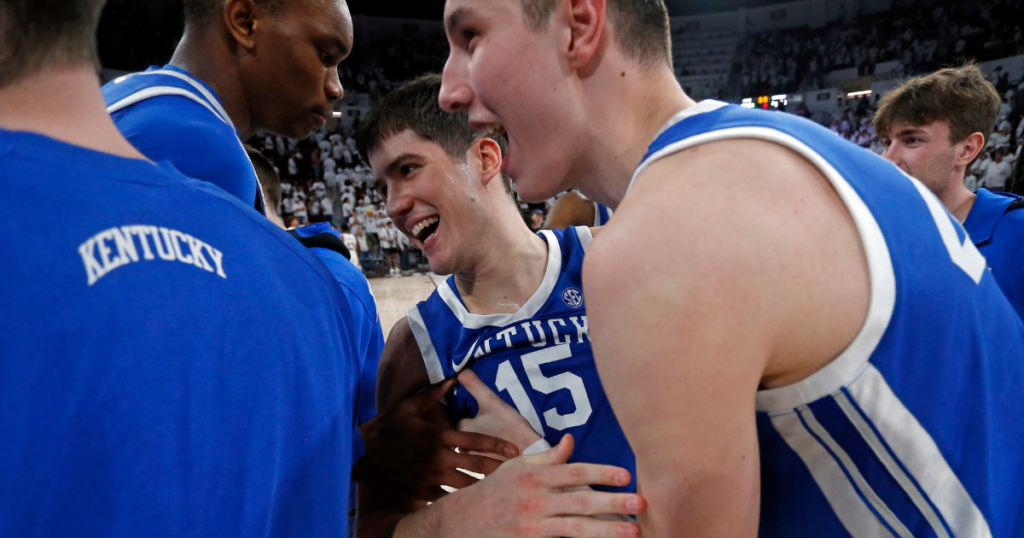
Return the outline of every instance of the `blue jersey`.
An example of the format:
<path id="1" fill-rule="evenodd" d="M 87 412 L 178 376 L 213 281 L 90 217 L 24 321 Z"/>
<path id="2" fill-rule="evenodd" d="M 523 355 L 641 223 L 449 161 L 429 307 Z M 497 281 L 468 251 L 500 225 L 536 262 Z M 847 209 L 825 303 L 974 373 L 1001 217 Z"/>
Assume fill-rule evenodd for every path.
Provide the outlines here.
<path id="1" fill-rule="evenodd" d="M 329 223 L 324 222 L 294 229 L 293 233 L 304 239 L 311 252 L 317 256 L 334 276 L 351 305 L 355 308 L 352 319 L 356 337 L 355 346 L 360 359 L 356 405 L 356 426 L 353 435 L 352 462 L 358 461 L 366 451 L 358 427 L 376 416 L 375 394 L 376 380 L 380 358 L 384 345 L 381 325 L 372 291 L 366 278 L 335 245 L 342 245 L 340 233 L 331 229 Z M 349 507 L 351 515 L 349 521 L 349 537 L 355 534 L 356 486 L 354 482 L 350 489 Z M 332 237 L 335 241 L 309 242 L 326 236 Z"/>
<path id="2" fill-rule="evenodd" d="M 1018 196 L 1008 193 L 993 193 L 985 189 L 979 189 L 973 206 L 963 225 L 974 243 L 986 259 L 994 277 L 1002 290 L 1020 317 L 1024 320 L 1024 201 Z"/>
<path id="3" fill-rule="evenodd" d="M 14 205 L 0 213 L 0 247 L 9 257 L 0 267 L 0 445 L 0 536 L 77 537 L 197 536 L 209 537 L 340 536 L 345 534 L 358 361 L 349 304 L 329 272 L 308 250 L 246 205 L 208 183 L 186 178 L 169 166 L 103 154 L 37 135 L 0 131 L 0 186 L 10 199 L 40 201 L 59 218 L 38 220 L 39 203 Z"/>
<path id="4" fill-rule="evenodd" d="M 836 190 L 856 223 L 866 254 L 871 280 L 870 308 L 864 327 L 848 348 L 829 365 L 795 385 L 758 392 L 756 400 L 762 484 L 760 534 L 767 537 L 950 537 L 1024 536 L 1024 521 L 1020 516 L 1024 499 L 1024 327 L 999 289 L 984 260 L 960 226 L 925 187 L 890 163 L 808 121 L 788 114 L 768 113 L 706 100 L 676 116 L 656 138 L 637 171 L 637 175 L 658 159 L 703 143 L 731 139 L 759 139 L 785 146 L 816 166 Z"/>
<path id="5" fill-rule="evenodd" d="M 593 202 L 593 204 L 595 211 L 595 220 L 593 226 L 598 227 L 606 225 L 610 219 L 613 213 L 613 210 L 604 205 Z"/>
<path id="6" fill-rule="evenodd" d="M 423 356 L 431 384 L 436 384 L 468 367 L 503 400 L 516 408 L 551 445 L 557 444 L 565 434 L 572 434 L 577 445 L 570 461 L 614 465 L 635 473 L 635 459 L 607 399 L 594 362 L 581 283 L 584 253 L 592 238 L 589 227 L 578 227 L 540 232 L 548 245 L 548 260 L 544 279 L 535 294 L 514 314 L 478 315 L 467 312 L 451 276 L 426 300 L 408 311 L 408 321 Z M 447 397 L 451 420 L 476 416 L 478 409 L 476 402 L 467 390 L 457 389 Z M 635 481 L 625 488 L 595 488 L 612 491 L 636 491 Z"/>
<path id="7" fill-rule="evenodd" d="M 136 149 L 155 162 L 168 161 L 184 175 L 215 184 L 248 205 L 263 211 L 263 198 L 255 171 L 239 138 L 238 132 L 214 91 L 182 69 L 168 65 L 163 67 L 152 67 L 146 71 L 121 77 L 105 85 L 103 91 L 108 111 L 120 131 Z"/>

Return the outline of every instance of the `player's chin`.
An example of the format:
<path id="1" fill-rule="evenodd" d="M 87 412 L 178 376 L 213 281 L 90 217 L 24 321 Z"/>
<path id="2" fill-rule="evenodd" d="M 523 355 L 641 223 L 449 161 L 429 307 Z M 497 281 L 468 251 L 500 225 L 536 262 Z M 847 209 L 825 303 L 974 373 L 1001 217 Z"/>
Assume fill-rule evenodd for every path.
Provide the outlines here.
<path id="1" fill-rule="evenodd" d="M 537 173 L 541 171 L 538 170 L 534 171 L 525 171 L 518 177 L 514 177 L 515 188 L 519 198 L 528 203 L 538 203 L 546 201 L 559 192 L 556 184 L 547 178 L 543 178 L 543 174 Z"/>

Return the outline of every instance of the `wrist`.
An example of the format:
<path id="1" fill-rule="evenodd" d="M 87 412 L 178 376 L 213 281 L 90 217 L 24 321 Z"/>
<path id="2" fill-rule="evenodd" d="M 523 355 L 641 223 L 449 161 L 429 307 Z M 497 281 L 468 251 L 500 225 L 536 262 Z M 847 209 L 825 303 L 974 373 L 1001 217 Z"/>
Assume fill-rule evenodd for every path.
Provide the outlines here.
<path id="1" fill-rule="evenodd" d="M 530 429 L 528 433 L 518 436 L 513 442 L 519 450 L 521 454 L 529 447 L 538 442 L 543 440 L 544 438 L 537 434 L 534 430 Z"/>

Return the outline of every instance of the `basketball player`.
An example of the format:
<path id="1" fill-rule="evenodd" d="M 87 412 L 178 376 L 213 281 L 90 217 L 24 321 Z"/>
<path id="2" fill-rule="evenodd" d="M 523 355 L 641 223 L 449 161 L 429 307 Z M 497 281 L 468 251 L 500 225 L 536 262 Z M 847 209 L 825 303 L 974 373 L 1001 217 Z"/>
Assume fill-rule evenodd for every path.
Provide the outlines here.
<path id="1" fill-rule="evenodd" d="M 611 209 L 603 205 L 591 201 L 576 191 L 567 191 L 556 200 L 551 209 L 543 226 L 544 229 L 562 229 L 572 226 L 591 226 L 596 227 L 605 226 L 613 213 Z"/>
<path id="2" fill-rule="evenodd" d="M 383 354 L 378 384 L 379 408 L 470 369 L 484 382 L 469 391 L 463 386 L 446 396 L 451 422 L 469 419 L 484 422 L 481 403 L 473 396 L 487 393 L 488 387 L 507 404 L 518 409 L 517 421 L 527 426 L 508 439 L 523 453 L 546 450 L 569 434 L 578 442 L 572 461 L 577 462 L 575 487 L 594 483 L 609 492 L 635 492 L 625 482 L 607 482 L 613 474 L 633 470 L 633 455 L 606 400 L 590 356 L 590 337 L 580 280 L 583 256 L 593 237 L 588 227 L 532 234 L 521 218 L 509 184 L 502 176 L 500 143 L 468 129 L 465 115 L 445 114 L 437 103 L 441 77 L 429 74 L 391 93 L 370 109 L 357 137 L 357 144 L 372 166 L 376 183 L 386 196 L 388 215 L 425 255 L 435 273 L 453 275 L 393 328 Z M 497 528 L 516 536 L 630 536 L 638 530 L 631 520 L 604 521 L 566 516 L 610 513 L 637 514 L 643 501 L 638 496 L 589 491 L 562 494 L 579 496 L 575 501 L 534 499 L 543 509 L 522 511 L 522 504 L 502 505 L 500 514 L 486 511 L 489 496 L 506 495 L 515 484 L 495 481 L 502 469 L 478 484 L 468 476 L 456 486 L 465 488 L 416 513 L 414 503 L 394 508 L 390 519 L 379 510 L 360 515 L 360 533 L 386 537 L 402 515 L 393 536 L 492 536 Z M 367 508 L 383 502 L 367 483 Z M 430 522 L 440 519 L 459 523 L 440 532 Z M 530 532 L 525 534 L 505 525 L 511 521 Z M 486 430 L 489 435 L 511 430 L 501 426 Z M 565 470 L 547 467 L 552 476 Z"/>
<path id="3" fill-rule="evenodd" d="M 359 371 L 355 405 L 356 428 L 353 432 L 352 461 L 357 460 L 366 452 L 357 427 L 373 419 L 377 414 L 375 403 L 375 389 L 379 360 L 384 344 L 382 330 L 373 293 L 362 271 L 352 264 L 350 251 L 339 232 L 332 230 L 329 222 L 321 222 L 289 230 L 290 234 L 311 251 L 327 268 L 340 286 L 348 304 L 355 308 L 351 319 L 356 337 L 354 344 L 359 360 Z M 257 150 L 246 145 L 246 151 L 257 173 L 261 188 L 267 199 L 267 218 L 282 228 L 283 224 L 275 209 L 280 200 L 280 179 L 272 164 Z M 355 508 L 355 483 L 352 484 L 350 502 L 350 514 Z M 350 530 L 354 530 L 355 519 L 350 517 Z"/>
<path id="4" fill-rule="evenodd" d="M 610 400 L 637 458 L 638 486 L 651 506 L 640 522 L 644 536 L 1021 536 L 1019 512 L 1024 491 L 1024 423 L 1018 417 L 1024 401 L 1024 328 L 963 230 L 926 188 L 893 166 L 804 119 L 707 101 L 695 104 L 678 85 L 672 70 L 668 17 L 663 2 L 647 0 L 447 0 L 444 19 L 451 47 L 440 101 L 446 110 L 466 112 L 476 129 L 509 135 L 505 168 L 525 201 L 541 200 L 573 187 L 616 212 L 589 250 L 583 273 L 596 359 Z"/>
<path id="5" fill-rule="evenodd" d="M 98 80 L 95 36 L 102 0 L 0 0 L 0 188 L 13 199 L 40 200 L 61 216 L 58 222 L 39 219 L 37 203 L 8 208 L 0 216 L 5 231 L 0 246 L 9 257 L 0 267 L 0 400 L 0 536 L 79 537 L 195 536 L 341 536 L 345 531 L 357 365 L 349 306 L 325 268 L 302 246 L 223 190 L 148 160 L 124 139 L 105 110 Z"/>
<path id="6" fill-rule="evenodd" d="M 213 183 L 258 209 L 263 206 L 254 169 L 247 159 L 240 142 L 261 131 L 297 139 L 305 138 L 314 130 L 324 126 L 333 113 L 332 102 L 344 96 L 336 68 L 352 48 L 352 22 L 345 0 L 184 0 L 186 31 L 169 64 L 117 79 L 103 87 L 107 107 L 119 129 L 138 150 L 153 161 L 169 161 L 185 175 Z"/>
<path id="7" fill-rule="evenodd" d="M 956 219 L 961 222 L 977 248 L 985 258 L 998 284 L 1020 317 L 1024 319 L 1024 239 L 1024 205 L 1019 196 L 1002 192 L 993 193 L 984 187 L 972 193 L 965 185 L 965 170 L 984 148 L 998 117 L 1001 101 L 996 90 L 976 65 L 971 64 L 956 68 L 943 69 L 927 76 L 909 80 L 885 95 L 874 118 L 876 129 L 886 146 L 883 156 L 920 181 L 933 192 Z"/>

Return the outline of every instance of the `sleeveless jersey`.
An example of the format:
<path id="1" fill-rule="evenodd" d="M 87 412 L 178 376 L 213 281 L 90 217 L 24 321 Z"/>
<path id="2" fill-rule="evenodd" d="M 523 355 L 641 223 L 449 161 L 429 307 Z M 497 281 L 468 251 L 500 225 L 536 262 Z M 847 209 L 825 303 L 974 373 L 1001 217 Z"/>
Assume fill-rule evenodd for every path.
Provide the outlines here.
<path id="1" fill-rule="evenodd" d="M 204 537 L 344 536 L 346 529 L 358 366 L 350 304 L 325 266 L 294 239 L 230 195 L 208 183 L 187 178 L 168 165 L 107 155 L 34 134 L 0 131 L 0 187 L 11 200 L 33 200 L 0 211 L 0 249 L 7 255 L 0 267 L 0 503 L 0 536 L 79 537 L 197 536 Z M 55 217 L 39 219 L 40 203 Z"/>
<path id="2" fill-rule="evenodd" d="M 699 144 L 728 139 L 759 139 L 782 145 L 814 164 L 837 191 L 855 221 L 867 257 L 871 284 L 870 310 L 861 332 L 839 358 L 808 378 L 794 385 L 758 392 L 756 402 L 762 476 L 760 536 L 771 537 L 997 537 L 1024 536 L 1024 451 L 1024 327 L 1001 292 L 980 254 L 961 227 L 926 188 L 891 164 L 810 121 L 786 114 L 752 110 L 706 100 L 673 118 L 651 145 L 633 180 L 656 160 Z"/>
<path id="3" fill-rule="evenodd" d="M 595 221 L 593 225 L 595 227 L 603 226 L 608 223 L 613 213 L 613 210 L 604 205 L 592 202 L 595 212 Z"/>
<path id="4" fill-rule="evenodd" d="M 168 161 L 183 175 L 215 184 L 251 207 L 264 212 L 264 197 L 254 169 L 239 138 L 235 126 L 212 89 L 180 68 L 168 65 L 163 67 L 151 67 L 146 71 L 121 77 L 105 85 L 103 91 L 108 111 L 121 132 L 136 149 L 155 162 Z"/>
<path id="5" fill-rule="evenodd" d="M 408 320 L 424 359 L 430 382 L 436 384 L 468 367 L 503 400 L 517 409 L 551 445 L 557 444 L 565 433 L 572 434 L 576 444 L 570 461 L 615 465 L 635 473 L 635 459 L 607 399 L 594 363 L 581 283 L 584 253 L 592 238 L 589 227 L 539 232 L 548 243 L 548 260 L 544 279 L 535 294 L 514 314 L 476 315 L 466 310 L 451 276 L 428 299 L 408 311 Z M 446 397 L 452 421 L 475 416 L 478 410 L 475 399 L 465 389 L 457 388 Z M 636 491 L 635 481 L 624 488 L 594 488 L 609 491 Z"/>

